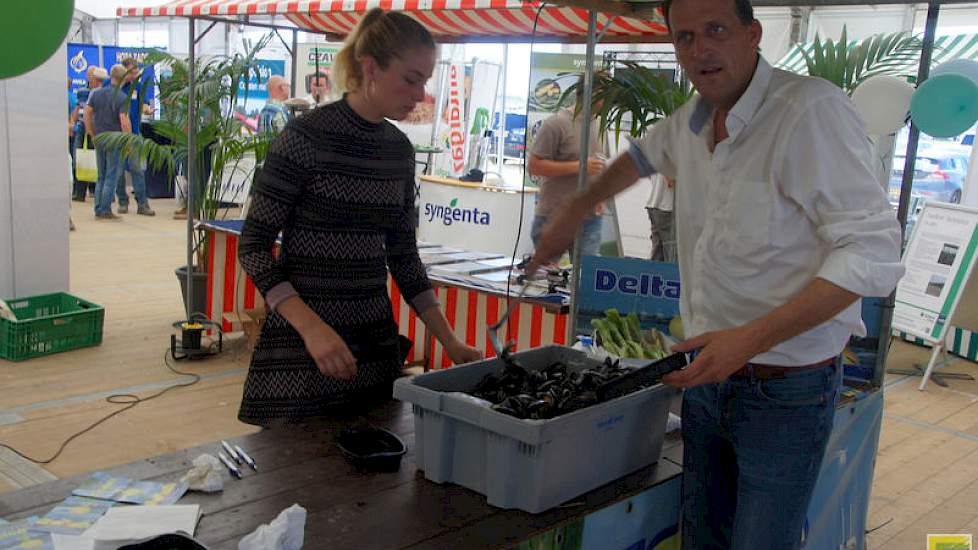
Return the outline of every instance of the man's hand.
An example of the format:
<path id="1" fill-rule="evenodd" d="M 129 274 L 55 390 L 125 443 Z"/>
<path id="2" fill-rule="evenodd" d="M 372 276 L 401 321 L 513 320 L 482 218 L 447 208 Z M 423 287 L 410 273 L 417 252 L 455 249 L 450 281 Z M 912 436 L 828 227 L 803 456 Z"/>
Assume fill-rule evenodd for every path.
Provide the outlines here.
<path id="1" fill-rule="evenodd" d="M 460 340 L 456 339 L 452 344 L 446 347 L 446 353 L 453 363 L 457 365 L 469 363 L 480 360 L 484 357 L 478 349 L 469 346 Z"/>
<path id="2" fill-rule="evenodd" d="M 733 329 L 709 332 L 682 342 L 672 347 L 672 352 L 687 352 L 699 349 L 699 352 L 691 364 L 683 370 L 671 373 L 663 377 L 663 383 L 680 388 L 689 388 L 705 384 L 721 382 L 748 363 L 755 356 L 764 351 L 757 334 L 748 324 Z"/>
<path id="3" fill-rule="evenodd" d="M 324 322 L 320 320 L 303 330 L 299 331 L 307 349 L 322 374 L 344 380 L 351 380 L 356 376 L 357 372 L 356 360 L 342 338 L 336 333 L 334 329 Z"/>
<path id="4" fill-rule="evenodd" d="M 589 157 L 587 161 L 587 171 L 589 175 L 595 175 L 601 172 L 605 169 L 606 165 L 605 160 L 595 157 Z"/>

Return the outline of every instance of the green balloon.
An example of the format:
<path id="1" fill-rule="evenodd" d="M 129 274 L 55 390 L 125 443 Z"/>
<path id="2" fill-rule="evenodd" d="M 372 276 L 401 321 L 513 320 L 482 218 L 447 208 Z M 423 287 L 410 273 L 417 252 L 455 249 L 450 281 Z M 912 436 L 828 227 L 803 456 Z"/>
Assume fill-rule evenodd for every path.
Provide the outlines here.
<path id="1" fill-rule="evenodd" d="M 911 117 L 922 132 L 931 136 L 942 138 L 956 136 L 964 132 L 978 121 L 978 86 L 970 78 L 957 74 L 944 73 L 936 75 L 924 81 L 913 94 L 910 107 Z"/>
<path id="2" fill-rule="evenodd" d="M 28 1 L 5 2 L 3 16 L 0 20 L 0 50 L 3 54 L 0 58 L 0 79 L 11 78 L 28 72 L 44 63 L 62 45 L 70 26 L 74 9 L 74 0 L 32 0 Z"/>

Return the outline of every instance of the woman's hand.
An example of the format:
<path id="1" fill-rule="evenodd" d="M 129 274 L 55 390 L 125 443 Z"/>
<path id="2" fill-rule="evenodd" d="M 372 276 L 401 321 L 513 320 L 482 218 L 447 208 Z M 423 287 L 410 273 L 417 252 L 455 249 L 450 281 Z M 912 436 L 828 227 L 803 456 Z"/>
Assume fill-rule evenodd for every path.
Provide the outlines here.
<path id="1" fill-rule="evenodd" d="M 456 338 L 452 343 L 445 348 L 447 355 L 455 365 L 464 364 L 480 360 L 484 357 L 478 349 L 467 345 Z"/>
<path id="2" fill-rule="evenodd" d="M 300 333 L 307 349 L 322 374 L 344 380 L 351 380 L 356 376 L 357 372 L 356 360 L 344 341 L 331 326 L 320 320 L 318 323 L 313 323 Z"/>

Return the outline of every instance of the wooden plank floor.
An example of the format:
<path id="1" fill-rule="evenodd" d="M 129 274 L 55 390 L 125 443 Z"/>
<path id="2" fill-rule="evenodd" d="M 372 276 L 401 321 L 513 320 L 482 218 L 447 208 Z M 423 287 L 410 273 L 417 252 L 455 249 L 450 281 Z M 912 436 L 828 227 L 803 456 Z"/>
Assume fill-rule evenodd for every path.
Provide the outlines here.
<path id="1" fill-rule="evenodd" d="M 174 268 L 185 263 L 186 222 L 172 220 L 173 200 L 154 200 L 155 219 L 129 214 L 121 221 L 94 221 L 91 200 L 85 204 L 71 203 L 77 231 L 71 233 L 71 292 L 107 307 L 102 346 L 16 363 L 0 361 L 0 440 L 34 457 L 48 458 L 66 437 L 122 406 L 106 403 L 104 396 L 114 393 L 134 393 L 144 397 L 185 378 L 168 371 L 162 360 L 174 322 L 183 316 Z M 870 508 L 870 532 L 868 549 L 916 549 L 925 547 L 926 533 L 974 533 L 978 526 L 978 382 L 952 381 L 948 390 L 931 383 L 924 393 L 916 390 L 919 379 L 888 375 L 885 412 Z M 55 462 L 39 467 L 0 453 L 0 492 L 12 490 L 42 475 L 65 477 L 257 430 L 235 420 L 248 356 L 242 339 L 229 341 L 224 355 L 200 362 L 175 364 L 176 368 L 201 374 L 203 381 L 191 387 L 175 389 L 115 417 L 76 440 Z M 897 368 L 927 360 L 928 350 L 903 342 L 894 343 L 888 365 Z M 978 375 L 978 365 L 958 359 L 951 369 Z"/>

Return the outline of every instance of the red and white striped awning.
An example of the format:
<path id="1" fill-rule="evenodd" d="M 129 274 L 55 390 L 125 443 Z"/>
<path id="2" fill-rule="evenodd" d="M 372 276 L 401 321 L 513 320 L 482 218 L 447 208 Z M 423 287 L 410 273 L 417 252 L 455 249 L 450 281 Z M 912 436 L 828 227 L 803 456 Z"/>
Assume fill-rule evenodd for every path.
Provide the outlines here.
<path id="1" fill-rule="evenodd" d="M 438 41 L 455 42 L 466 40 L 481 40 L 512 41 L 514 37 L 530 37 L 533 33 L 533 24 L 540 2 L 524 2 L 520 0 L 344 0 L 302 1 L 250 0 L 177 0 L 157 7 L 139 8 L 117 8 L 117 14 L 121 17 L 190 16 L 234 17 L 241 16 L 283 15 L 302 30 L 345 36 L 351 32 L 365 12 L 375 7 L 407 13 L 425 25 Z M 608 27 L 602 42 L 622 42 L 661 41 L 667 30 L 660 11 L 656 9 L 654 19 L 649 20 L 601 14 L 598 21 L 599 32 Z M 586 38 L 588 13 L 583 8 L 549 5 L 541 12 L 536 37 L 581 42 Z"/>

